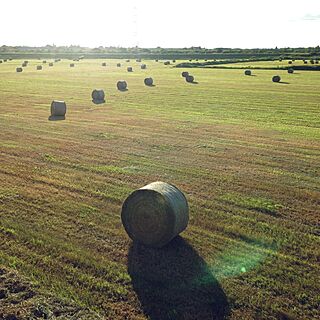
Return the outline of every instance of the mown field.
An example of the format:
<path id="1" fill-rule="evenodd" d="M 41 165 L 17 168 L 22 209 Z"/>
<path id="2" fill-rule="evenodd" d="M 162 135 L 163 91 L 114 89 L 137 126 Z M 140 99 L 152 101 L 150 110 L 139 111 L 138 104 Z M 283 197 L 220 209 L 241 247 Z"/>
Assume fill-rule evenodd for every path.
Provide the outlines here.
<path id="1" fill-rule="evenodd" d="M 137 62 L 125 63 L 116 69 L 117 60 L 107 60 L 107 67 L 101 67 L 102 60 L 87 60 L 76 62 L 75 68 L 69 68 L 70 61 L 64 60 L 41 71 L 34 70 L 41 61 L 32 60 L 21 74 L 14 71 L 22 60 L 0 64 L 0 148 L 1 152 L 0 187 L 0 318 L 7 319 L 31 319 L 35 318 L 72 319 L 320 319 L 320 266 L 320 179 L 320 72 L 297 72 L 291 75 L 279 70 L 283 83 L 271 83 L 274 70 L 255 70 L 254 76 L 245 77 L 242 70 L 189 69 L 198 83 L 188 85 L 181 76 L 182 70 L 151 61 L 144 61 L 149 69 L 141 71 Z M 190 205 L 190 227 L 168 246 L 158 250 L 148 249 L 131 242 L 120 223 L 121 202 L 135 189 L 157 180 L 173 183 L 185 193 Z M 52 99 L 66 100 L 68 110 L 65 121 L 48 121 Z M 91 91 L 100 87 L 106 92 L 106 104 L 94 105 L 91 101 Z M 127 80 L 129 91 L 121 92 L 115 88 L 118 79 Z M 142 81 L 147 76 L 153 76 L 155 87 L 145 87 Z M 126 73 L 126 65 L 133 65 L 134 73 Z"/>

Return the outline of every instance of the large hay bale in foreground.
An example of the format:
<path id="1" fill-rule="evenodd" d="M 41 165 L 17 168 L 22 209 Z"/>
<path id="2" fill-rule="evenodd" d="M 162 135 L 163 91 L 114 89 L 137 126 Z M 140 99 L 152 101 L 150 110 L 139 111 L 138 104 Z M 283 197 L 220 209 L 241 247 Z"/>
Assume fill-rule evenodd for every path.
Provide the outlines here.
<path id="1" fill-rule="evenodd" d="M 251 70 L 245 70 L 245 72 L 244 72 L 246 76 L 251 76 L 252 73 Z"/>
<path id="2" fill-rule="evenodd" d="M 105 94 L 103 90 L 101 89 L 94 89 L 92 92 L 92 96 L 93 102 L 98 103 L 106 102 L 105 101 Z"/>
<path id="3" fill-rule="evenodd" d="M 42 70 L 42 66 L 41 65 L 37 65 L 36 70 Z"/>
<path id="4" fill-rule="evenodd" d="M 190 75 L 189 75 L 185 78 L 188 83 L 193 83 L 194 81 L 194 76 Z"/>
<path id="5" fill-rule="evenodd" d="M 64 101 L 60 101 L 54 100 L 51 104 L 51 116 L 54 117 L 64 117 L 66 113 L 66 103 Z"/>
<path id="6" fill-rule="evenodd" d="M 272 80 L 273 82 L 277 82 L 277 83 L 281 81 L 281 77 L 277 75 L 275 76 L 273 76 Z"/>
<path id="7" fill-rule="evenodd" d="M 142 64 L 141 67 L 141 69 L 146 69 L 147 68 L 146 64 Z"/>
<path id="8" fill-rule="evenodd" d="M 294 73 L 294 69 L 293 68 L 289 68 L 288 71 L 289 75 L 290 74 Z"/>
<path id="9" fill-rule="evenodd" d="M 23 68 L 21 67 L 17 67 L 16 70 L 16 72 L 22 72 L 23 70 Z"/>
<path id="10" fill-rule="evenodd" d="M 127 67 L 127 72 L 133 72 L 133 68 L 131 67 Z"/>
<path id="11" fill-rule="evenodd" d="M 123 203 L 121 215 L 122 222 L 127 233 L 132 240 L 140 242 L 145 245 L 153 247 L 160 248 L 167 244 L 187 227 L 189 216 L 189 210 L 187 201 L 183 193 L 176 187 L 167 183 L 161 182 L 155 182 L 133 192 Z"/>
<path id="12" fill-rule="evenodd" d="M 182 73 L 182 77 L 186 78 L 189 74 L 189 72 L 185 71 L 183 72 Z"/>
<path id="13" fill-rule="evenodd" d="M 118 90 L 123 91 L 127 89 L 127 82 L 124 80 L 120 80 L 117 82 L 117 86 Z"/>
<path id="14" fill-rule="evenodd" d="M 150 86 L 154 85 L 153 84 L 153 79 L 150 77 L 146 78 L 144 80 L 145 85 Z"/>

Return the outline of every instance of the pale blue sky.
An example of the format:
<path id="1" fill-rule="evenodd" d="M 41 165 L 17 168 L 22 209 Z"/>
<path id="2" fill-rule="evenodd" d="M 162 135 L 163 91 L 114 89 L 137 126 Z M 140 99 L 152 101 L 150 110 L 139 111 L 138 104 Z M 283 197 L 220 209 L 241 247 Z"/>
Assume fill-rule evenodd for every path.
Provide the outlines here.
<path id="1" fill-rule="evenodd" d="M 104 0 L 57 0 L 53 1 L 41 0 L 9 0 L 1 2 L 0 23 L 0 45 L 32 45 L 39 46 L 48 44 L 65 45 L 71 44 L 91 47 L 111 45 L 115 46 L 166 47 L 181 47 L 200 46 L 209 48 L 220 47 L 230 47 L 251 48 L 262 47 L 266 48 L 278 46 L 283 47 L 315 46 L 320 44 L 319 34 L 320 30 L 320 0 L 289 1 L 285 0 L 229 0 L 217 1 L 211 0 L 183 1 L 121 0 L 114 1 Z"/>

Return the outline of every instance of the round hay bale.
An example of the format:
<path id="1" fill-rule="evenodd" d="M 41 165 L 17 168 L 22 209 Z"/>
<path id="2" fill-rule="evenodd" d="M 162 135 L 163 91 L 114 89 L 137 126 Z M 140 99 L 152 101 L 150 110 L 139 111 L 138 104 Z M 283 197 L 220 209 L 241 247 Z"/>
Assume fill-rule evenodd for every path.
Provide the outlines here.
<path id="1" fill-rule="evenodd" d="M 288 61 L 288 64 L 292 64 L 292 61 Z"/>
<path id="2" fill-rule="evenodd" d="M 192 75 L 188 75 L 186 78 L 186 80 L 189 84 L 190 83 L 194 82 L 194 77 Z"/>
<path id="3" fill-rule="evenodd" d="M 103 90 L 101 89 L 93 89 L 91 97 L 92 95 L 93 102 L 104 102 L 105 100 L 105 94 Z"/>
<path id="4" fill-rule="evenodd" d="M 247 76 L 251 76 L 252 73 L 251 70 L 245 70 L 244 74 Z"/>
<path id="5" fill-rule="evenodd" d="M 150 76 L 149 78 L 145 78 L 144 81 L 145 85 L 150 86 L 154 85 L 153 84 L 153 80 Z"/>
<path id="6" fill-rule="evenodd" d="M 313 64 L 315 63 L 314 60 L 310 60 L 310 63 Z"/>
<path id="7" fill-rule="evenodd" d="M 127 59 L 126 62 L 130 62 L 130 59 Z"/>
<path id="8" fill-rule="evenodd" d="M 161 248 L 167 244 L 187 227 L 189 219 L 189 207 L 185 196 L 178 188 L 170 184 L 158 181 L 154 182 L 135 191 L 126 199 L 122 206 L 121 217 L 123 225 L 128 235 L 133 241 L 137 241 L 147 246 Z"/>
<path id="9" fill-rule="evenodd" d="M 189 59 L 189 62 L 193 61 L 191 60 L 193 59 Z"/>
<path id="10" fill-rule="evenodd" d="M 281 81 L 281 77 L 277 75 L 275 76 L 273 76 L 272 80 L 273 82 L 277 82 L 277 83 Z"/>
<path id="11" fill-rule="evenodd" d="M 288 71 L 289 75 L 290 74 L 294 73 L 294 69 L 293 68 L 289 68 Z"/>
<path id="12" fill-rule="evenodd" d="M 2 60 L 5 62 L 7 62 L 7 59 Z"/>
<path id="13" fill-rule="evenodd" d="M 186 78 L 189 74 L 189 72 L 185 71 L 183 72 L 182 72 L 181 76 L 182 74 L 182 77 Z"/>
<path id="14" fill-rule="evenodd" d="M 28 64 L 24 62 L 23 64 L 22 62 L 22 67 L 27 67 Z"/>
<path id="15" fill-rule="evenodd" d="M 2 59 L 1 61 L 0 59 L 0 64 L 3 63 Z"/>
<path id="16" fill-rule="evenodd" d="M 22 72 L 23 70 L 23 68 L 21 67 L 17 67 L 16 70 L 16 72 Z"/>
<path id="17" fill-rule="evenodd" d="M 42 66 L 40 65 L 39 64 L 36 68 L 36 70 L 42 70 Z"/>
<path id="18" fill-rule="evenodd" d="M 170 61 L 166 61 L 165 60 L 164 65 L 170 65 Z"/>
<path id="19" fill-rule="evenodd" d="M 117 67 L 121 67 L 121 63 L 117 63 Z"/>
<path id="20" fill-rule="evenodd" d="M 131 67 L 127 67 L 127 72 L 133 72 L 133 68 Z"/>
<path id="21" fill-rule="evenodd" d="M 315 64 L 319 64 L 319 60 L 315 60 Z"/>
<path id="22" fill-rule="evenodd" d="M 51 61 L 51 63 L 49 63 L 49 67 L 52 67 L 54 65 Z"/>
<path id="23" fill-rule="evenodd" d="M 160 60 L 156 59 L 155 62 L 158 62 Z"/>
<path id="24" fill-rule="evenodd" d="M 51 104 L 51 116 L 54 117 L 64 117 L 66 113 L 66 103 L 64 101 L 60 101 L 54 100 Z"/>
<path id="25" fill-rule="evenodd" d="M 304 64 L 308 64 L 308 61 L 304 60 Z"/>
<path id="26" fill-rule="evenodd" d="M 136 62 L 140 63 L 141 61 L 141 59 L 136 59 Z"/>
<path id="27" fill-rule="evenodd" d="M 117 86 L 118 90 L 123 91 L 125 91 L 127 88 L 127 82 L 123 80 L 119 80 L 117 83 Z"/>
<path id="28" fill-rule="evenodd" d="M 75 67 L 75 65 L 76 64 L 72 63 L 71 62 L 70 67 Z"/>
<path id="29" fill-rule="evenodd" d="M 43 60 L 42 63 L 45 64 L 48 62 L 45 60 Z"/>
<path id="30" fill-rule="evenodd" d="M 141 67 L 141 69 L 146 69 L 147 68 L 146 64 L 142 64 Z"/>
<path id="31" fill-rule="evenodd" d="M 103 62 L 102 65 L 104 67 L 108 66 L 107 65 L 106 62 Z"/>
<path id="32" fill-rule="evenodd" d="M 30 62 L 26 60 L 27 61 L 25 61 L 22 63 L 28 64 Z"/>
<path id="33" fill-rule="evenodd" d="M 176 60 L 172 60 L 173 63 L 176 63 Z"/>
<path id="34" fill-rule="evenodd" d="M 55 59 L 54 62 L 56 63 L 60 61 L 60 59 Z"/>

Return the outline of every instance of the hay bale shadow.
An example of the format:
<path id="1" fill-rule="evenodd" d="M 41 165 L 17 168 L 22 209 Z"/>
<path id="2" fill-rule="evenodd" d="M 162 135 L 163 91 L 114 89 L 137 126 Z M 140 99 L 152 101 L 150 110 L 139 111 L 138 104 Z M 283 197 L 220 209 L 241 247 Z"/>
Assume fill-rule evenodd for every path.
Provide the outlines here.
<path id="1" fill-rule="evenodd" d="M 131 277 L 134 290 L 137 295 L 144 313 L 149 319 L 154 320 L 171 319 L 169 320 L 182 319 L 201 319 L 205 320 L 214 319 L 225 319 L 229 313 L 229 307 L 227 298 L 217 279 L 215 279 L 206 263 L 193 248 L 193 247 L 180 237 L 177 237 L 166 246 L 160 249 L 154 249 L 146 247 L 138 243 L 133 243 L 129 249 L 128 260 L 128 272 Z"/>
<path id="2" fill-rule="evenodd" d="M 145 85 L 148 87 L 156 87 L 156 85 L 154 84 L 150 85 Z"/>
<path id="3" fill-rule="evenodd" d="M 105 100 L 93 100 L 91 101 L 95 104 L 101 104 L 105 103 Z"/>
<path id="4" fill-rule="evenodd" d="M 65 120 L 65 116 L 49 116 L 48 120 L 51 121 L 58 121 Z"/>
<path id="5" fill-rule="evenodd" d="M 277 83 L 282 84 L 286 84 L 287 85 L 291 83 L 288 82 L 281 81 Z"/>
<path id="6" fill-rule="evenodd" d="M 195 81 L 191 82 L 189 83 L 191 84 L 199 84 L 199 82 Z"/>
<path id="7" fill-rule="evenodd" d="M 128 91 L 127 87 L 126 89 L 117 89 L 121 92 L 125 92 Z"/>

